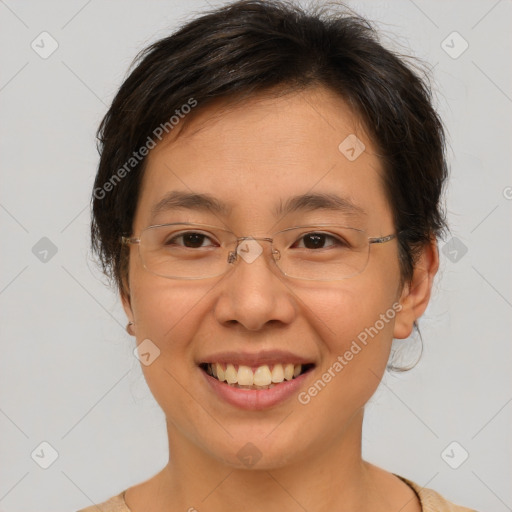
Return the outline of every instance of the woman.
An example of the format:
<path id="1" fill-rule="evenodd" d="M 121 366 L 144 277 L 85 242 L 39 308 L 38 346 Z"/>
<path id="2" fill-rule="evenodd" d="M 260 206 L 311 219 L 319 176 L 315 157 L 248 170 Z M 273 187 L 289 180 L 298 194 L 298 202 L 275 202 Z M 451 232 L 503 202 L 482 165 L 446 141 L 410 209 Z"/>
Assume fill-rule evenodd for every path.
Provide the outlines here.
<path id="1" fill-rule="evenodd" d="M 364 408 L 378 386 L 388 363 L 393 338 L 406 339 L 427 307 L 439 262 L 436 238 L 446 225 L 439 203 L 447 174 L 442 123 L 432 106 L 428 86 L 397 57 L 381 46 L 366 20 L 343 14 L 308 13 L 282 2 L 243 1 L 230 4 L 190 22 L 173 35 L 150 46 L 118 92 L 100 128 L 101 158 L 93 193 L 92 242 L 106 273 L 115 279 L 150 390 L 166 415 L 170 461 L 158 474 L 99 505 L 103 511 L 219 510 L 270 511 L 468 511 L 402 476 L 390 473 L 361 459 L 361 439 Z"/>

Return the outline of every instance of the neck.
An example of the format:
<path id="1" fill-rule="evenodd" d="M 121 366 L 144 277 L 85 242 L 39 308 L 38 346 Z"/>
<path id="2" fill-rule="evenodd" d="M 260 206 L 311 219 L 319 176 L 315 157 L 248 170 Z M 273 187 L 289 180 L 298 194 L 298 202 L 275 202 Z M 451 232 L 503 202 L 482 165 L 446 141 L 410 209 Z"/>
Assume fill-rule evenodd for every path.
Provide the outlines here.
<path id="1" fill-rule="evenodd" d="M 168 464 L 157 476 L 159 483 L 157 487 L 159 506 L 187 510 L 206 509 L 212 512 L 218 512 L 240 508 L 247 512 L 276 511 L 281 512 L 303 510 L 310 512 L 320 512 L 328 510 L 344 511 L 367 508 L 371 500 L 371 467 L 361 459 L 361 440 L 363 413 L 361 408 L 351 419 L 344 430 L 331 439 L 322 439 L 322 444 L 317 446 L 305 446 L 298 440 L 297 451 L 290 456 L 285 463 L 267 463 L 267 467 L 239 468 L 227 465 L 193 443 L 168 423 L 169 448 L 171 456 Z"/>

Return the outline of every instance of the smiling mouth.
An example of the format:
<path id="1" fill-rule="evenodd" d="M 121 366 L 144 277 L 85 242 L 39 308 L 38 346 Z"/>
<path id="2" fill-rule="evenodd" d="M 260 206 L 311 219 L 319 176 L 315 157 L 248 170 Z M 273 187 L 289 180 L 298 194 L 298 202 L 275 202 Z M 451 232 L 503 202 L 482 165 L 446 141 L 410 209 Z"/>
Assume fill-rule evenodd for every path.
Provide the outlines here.
<path id="1" fill-rule="evenodd" d="M 303 365 L 290 363 L 266 365 L 262 365 L 257 367 L 253 367 L 228 363 L 202 363 L 198 366 L 211 377 L 232 387 L 243 389 L 261 390 L 272 388 L 286 381 L 290 381 L 310 371 L 315 365 L 312 363 Z"/>

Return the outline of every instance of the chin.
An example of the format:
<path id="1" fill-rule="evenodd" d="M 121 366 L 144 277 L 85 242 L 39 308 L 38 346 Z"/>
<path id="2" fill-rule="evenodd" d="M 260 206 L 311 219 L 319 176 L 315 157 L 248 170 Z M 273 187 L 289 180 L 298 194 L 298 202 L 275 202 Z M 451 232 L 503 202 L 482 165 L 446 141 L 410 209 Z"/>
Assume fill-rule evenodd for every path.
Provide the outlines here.
<path id="1" fill-rule="evenodd" d="M 275 436 L 272 440 L 273 432 L 269 436 L 270 429 L 265 432 L 260 431 L 259 435 L 254 433 L 240 432 L 228 440 L 221 443 L 214 447 L 210 446 L 209 450 L 212 455 L 228 466 L 234 469 L 257 470 L 272 470 L 282 468 L 301 458 L 301 454 L 297 451 L 297 447 L 301 446 L 301 453 L 304 449 L 304 444 L 295 442 L 298 436 L 284 433 L 279 436 Z"/>

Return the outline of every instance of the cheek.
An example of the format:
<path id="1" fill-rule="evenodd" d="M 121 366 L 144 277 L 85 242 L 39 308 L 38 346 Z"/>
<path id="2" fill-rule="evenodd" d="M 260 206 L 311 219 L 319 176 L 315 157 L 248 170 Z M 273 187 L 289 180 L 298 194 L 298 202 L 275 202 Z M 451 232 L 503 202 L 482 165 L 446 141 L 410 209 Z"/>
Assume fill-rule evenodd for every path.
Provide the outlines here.
<path id="1" fill-rule="evenodd" d="M 316 322 L 317 330 L 322 330 L 322 340 L 324 344 L 324 356 L 315 378 L 305 392 L 298 397 L 300 403 L 307 406 L 311 415 L 321 424 L 332 424 L 332 436 L 336 433 L 339 426 L 348 420 L 350 416 L 365 405 L 377 389 L 388 362 L 393 334 L 394 319 L 396 315 L 396 305 L 391 294 L 382 289 L 364 286 L 365 293 L 356 286 L 342 292 L 332 290 L 330 294 L 323 290 L 314 313 L 319 314 Z"/>
<path id="2" fill-rule="evenodd" d="M 184 284 L 179 281 L 171 281 L 147 274 L 132 287 L 132 304 L 137 326 L 136 332 L 138 341 L 148 338 L 158 345 L 162 352 L 167 352 L 179 350 L 185 346 L 188 338 L 192 338 L 197 322 L 197 316 L 201 308 L 201 301 L 206 298 L 209 288 L 203 283 L 195 283 L 189 280 Z M 186 338 L 183 333 L 187 333 Z"/>
<path id="3" fill-rule="evenodd" d="M 400 308 L 398 301 L 398 289 L 399 275 L 397 262 L 391 259 L 389 266 L 380 261 L 380 266 L 368 267 L 364 273 L 350 280 L 315 291 L 310 290 L 309 296 L 312 300 L 310 304 L 311 318 L 325 345 L 324 357 L 321 364 L 323 372 L 331 372 L 324 377 L 337 383 L 330 388 L 339 390 L 350 389 L 353 398 L 364 403 L 374 391 L 385 369 L 389 357 L 393 336 L 393 330 L 395 319 Z M 339 394 L 330 398 L 336 401 L 342 400 Z"/>
<path id="4" fill-rule="evenodd" d="M 186 429 L 193 432 L 193 418 L 203 417 L 204 411 L 198 402 L 194 401 L 184 389 L 193 385 L 192 381 L 198 369 L 191 356 L 190 342 L 195 336 L 200 324 L 199 318 L 206 313 L 207 295 L 209 288 L 202 284 L 198 286 L 190 282 L 183 284 L 148 275 L 132 288 L 132 302 L 136 323 L 137 344 L 145 343 L 149 348 L 146 352 L 158 354 L 149 364 L 145 364 L 144 357 L 141 357 L 141 367 L 148 386 L 153 396 L 171 422 L 186 423 Z M 190 417 L 183 417 L 183 410 L 191 410 Z"/>
<path id="5" fill-rule="evenodd" d="M 316 317 L 315 324 L 322 338 L 328 344 L 329 352 L 338 354 L 345 351 L 354 339 L 364 343 L 368 339 L 377 338 L 391 341 L 394 321 L 398 307 L 397 276 L 390 272 L 390 278 L 373 275 L 369 272 L 354 278 L 315 290 L 311 289 L 307 291 L 309 304 L 308 305 L 312 312 L 311 321 Z"/>

